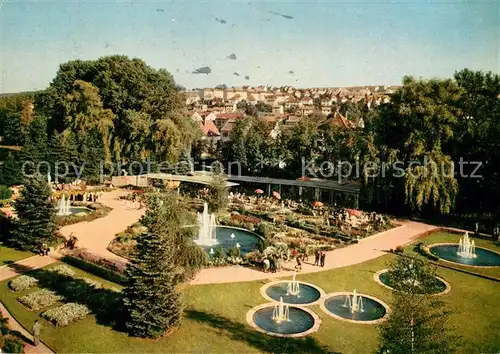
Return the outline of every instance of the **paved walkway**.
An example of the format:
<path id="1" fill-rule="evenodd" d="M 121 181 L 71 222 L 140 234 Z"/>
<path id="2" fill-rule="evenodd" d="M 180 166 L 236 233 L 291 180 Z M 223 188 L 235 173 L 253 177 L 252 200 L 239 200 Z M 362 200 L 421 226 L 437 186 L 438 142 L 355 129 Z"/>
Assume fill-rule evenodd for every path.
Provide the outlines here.
<path id="1" fill-rule="evenodd" d="M 55 353 L 42 343 L 41 343 L 36 347 L 30 343 L 33 343 L 33 336 L 20 325 L 10 314 L 0 301 L 0 312 L 4 318 L 8 318 L 8 324 L 10 329 L 20 332 L 29 342 L 25 341 L 26 343 L 24 350 L 24 353 Z M 43 332 L 43 327 L 42 330 Z"/>
<path id="2" fill-rule="evenodd" d="M 398 246 L 402 246 L 412 242 L 420 235 L 425 232 L 436 229 L 435 226 L 414 222 L 408 222 L 401 226 L 375 235 L 369 238 L 361 240 L 359 243 L 339 249 L 327 252 L 324 267 L 318 267 L 309 263 L 314 262 L 314 258 L 310 257 L 308 262 L 302 264 L 302 273 L 310 273 L 348 266 L 364 262 L 385 255 L 384 250 L 394 249 Z M 192 281 L 191 284 L 207 284 L 239 282 L 277 278 L 292 275 L 296 262 L 289 262 L 284 264 L 284 269 L 289 269 L 287 270 L 275 273 L 265 273 L 259 270 L 239 266 L 216 268 L 208 268 L 202 269 Z"/>
<path id="3" fill-rule="evenodd" d="M 104 217 L 87 222 L 82 222 L 62 227 L 59 231 L 64 237 L 68 238 L 73 233 L 78 239 L 77 248 L 86 249 L 92 253 L 111 260 L 117 260 L 126 263 L 125 259 L 108 251 L 107 247 L 114 238 L 116 234 L 123 231 L 129 226 L 138 221 L 144 213 L 145 209 L 138 210 L 138 204 L 128 201 L 117 199 L 121 196 L 130 193 L 122 190 L 115 190 L 115 191 L 104 193 L 99 200 L 99 202 L 113 209 Z"/>
<path id="4" fill-rule="evenodd" d="M 53 263 L 57 261 L 57 255 L 45 256 L 38 256 L 29 257 L 11 264 L 5 265 L 0 267 L 0 281 L 2 281 L 16 276 L 31 270 L 38 269 L 44 267 Z"/>

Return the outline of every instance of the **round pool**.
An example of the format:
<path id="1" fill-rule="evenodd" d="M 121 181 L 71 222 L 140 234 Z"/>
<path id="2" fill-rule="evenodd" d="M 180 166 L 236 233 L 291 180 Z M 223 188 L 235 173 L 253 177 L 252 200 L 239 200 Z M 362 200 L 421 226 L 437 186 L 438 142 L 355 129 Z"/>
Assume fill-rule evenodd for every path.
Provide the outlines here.
<path id="1" fill-rule="evenodd" d="M 304 336 L 319 328 L 319 319 L 311 311 L 297 307 L 291 306 L 288 307 L 288 319 L 280 321 L 276 321 L 273 317 L 275 310 L 275 306 L 271 304 L 261 306 L 252 312 L 250 322 L 249 323 L 261 331 L 270 335 L 295 337 L 300 336 Z"/>
<path id="2" fill-rule="evenodd" d="M 425 292 L 423 288 L 418 287 L 418 282 L 417 285 L 417 289 L 421 290 L 420 293 L 425 294 L 441 294 L 449 290 L 449 285 L 442 279 L 438 277 L 434 277 L 434 279 L 429 285 L 429 289 Z M 394 289 L 391 279 L 390 272 L 386 269 L 376 273 L 376 279 L 381 283 L 387 287 Z"/>
<path id="3" fill-rule="evenodd" d="M 352 311 L 353 294 L 345 292 L 343 293 L 337 293 L 329 295 L 322 304 L 322 308 L 326 313 L 335 318 L 351 322 L 371 324 L 379 322 L 384 319 L 390 310 L 388 306 L 380 300 L 364 294 L 358 294 L 357 309 L 356 311 Z"/>
<path id="4" fill-rule="evenodd" d="M 292 281 L 282 281 L 266 286 L 264 292 L 267 298 L 271 300 L 278 301 L 282 298 L 284 303 L 289 304 L 303 305 L 315 303 L 317 301 L 321 298 L 321 289 L 311 285 L 302 282 L 298 282 L 299 292 L 295 295 L 289 294 L 289 284 Z"/>
<path id="5" fill-rule="evenodd" d="M 476 258 L 468 258 L 462 257 L 457 254 L 459 248 L 459 244 L 440 244 L 438 245 L 433 245 L 429 246 L 429 252 L 434 255 L 442 259 L 447 261 L 464 265 L 469 266 L 491 267 L 500 266 L 500 254 L 490 250 L 484 248 L 476 247 L 475 250 Z"/>
<path id="6" fill-rule="evenodd" d="M 71 214 L 72 215 L 80 213 L 88 213 L 94 211 L 90 209 L 85 207 L 70 207 L 69 210 Z"/>
<path id="7" fill-rule="evenodd" d="M 242 229 L 230 227 L 216 226 L 216 236 L 217 244 L 211 246 L 207 246 L 201 245 L 208 253 L 212 249 L 215 251 L 216 248 L 221 247 L 226 251 L 231 248 L 239 244 L 241 254 L 243 255 L 252 251 L 256 249 L 261 239 L 260 236 L 250 231 Z M 230 237 L 234 233 L 234 239 Z"/>

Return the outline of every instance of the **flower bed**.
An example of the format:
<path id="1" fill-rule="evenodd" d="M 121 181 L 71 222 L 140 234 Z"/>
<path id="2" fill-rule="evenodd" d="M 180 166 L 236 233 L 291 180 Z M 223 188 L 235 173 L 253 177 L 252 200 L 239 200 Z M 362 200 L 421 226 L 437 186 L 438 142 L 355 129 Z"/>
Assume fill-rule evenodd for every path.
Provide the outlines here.
<path id="1" fill-rule="evenodd" d="M 231 214 L 231 219 L 234 220 L 244 223 L 257 224 L 261 223 L 261 219 L 254 217 L 245 215 L 233 214 L 232 216 Z"/>
<path id="2" fill-rule="evenodd" d="M 125 284 L 126 279 L 124 272 L 126 264 L 117 262 L 113 262 L 100 257 L 88 252 L 81 250 L 75 250 L 74 252 L 63 257 L 62 260 L 67 263 L 97 276 L 119 284 Z"/>
<path id="3" fill-rule="evenodd" d="M 90 278 L 82 278 L 83 281 L 88 285 L 96 289 L 98 289 L 102 288 L 103 284 L 102 283 L 97 281 Z"/>
<path id="4" fill-rule="evenodd" d="M 72 269 L 65 265 L 57 265 L 57 266 L 50 268 L 49 271 L 57 273 L 60 275 L 64 276 L 73 277 L 76 273 L 76 272 L 72 270 Z"/>
<path id="5" fill-rule="evenodd" d="M 52 305 L 53 304 L 62 299 L 62 297 L 53 292 L 45 289 L 40 290 L 22 297 L 18 298 L 18 301 L 27 307 L 31 310 L 36 311 Z"/>
<path id="6" fill-rule="evenodd" d="M 23 291 L 28 289 L 33 286 L 37 285 L 38 281 L 37 279 L 30 276 L 24 275 L 22 275 L 14 279 L 9 282 L 9 287 L 14 291 Z"/>
<path id="7" fill-rule="evenodd" d="M 46 319 L 50 322 L 57 326 L 66 326 L 72 323 L 85 318 L 86 316 L 90 314 L 90 310 L 85 306 L 80 304 L 74 303 L 68 303 L 61 306 L 45 311 L 41 316 Z"/>

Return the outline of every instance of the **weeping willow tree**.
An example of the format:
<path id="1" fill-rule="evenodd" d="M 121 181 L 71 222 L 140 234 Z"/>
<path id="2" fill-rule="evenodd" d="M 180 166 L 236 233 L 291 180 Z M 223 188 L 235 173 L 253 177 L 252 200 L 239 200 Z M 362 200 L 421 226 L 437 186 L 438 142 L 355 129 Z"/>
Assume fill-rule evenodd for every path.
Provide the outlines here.
<path id="1" fill-rule="evenodd" d="M 390 103 L 380 106 L 378 113 L 368 125 L 368 131 L 374 135 L 373 144 L 379 147 L 379 151 L 374 160 L 386 163 L 389 186 L 394 193 L 393 204 L 405 203 L 413 210 L 433 209 L 439 213 L 449 213 L 453 208 L 458 191 L 458 185 L 454 175 L 454 169 L 452 159 L 442 151 L 442 147 L 453 140 L 460 111 L 458 102 L 464 91 L 452 80 L 419 80 L 409 77 L 405 77 L 401 88 L 392 95 Z M 384 185 L 378 180 L 378 185 Z"/>
<path id="2" fill-rule="evenodd" d="M 112 134 L 115 116 L 111 110 L 103 108 L 103 104 L 100 97 L 98 88 L 90 83 L 79 80 L 74 81 L 74 90 L 66 96 L 66 121 L 65 123 L 66 129 L 70 129 L 77 137 L 82 137 L 90 131 L 96 130 L 102 138 L 102 143 L 104 148 L 106 161 L 111 161 L 111 151 L 113 135 Z"/>
<path id="3" fill-rule="evenodd" d="M 443 214 L 448 214 L 452 210 L 458 191 L 458 183 L 454 175 L 454 165 L 452 159 L 448 156 L 444 155 L 439 151 L 434 151 L 430 154 L 425 156 L 423 165 L 407 167 L 405 174 L 405 189 L 406 201 L 414 209 L 422 209 L 425 205 L 430 205 Z"/>
<path id="4" fill-rule="evenodd" d="M 102 137 L 107 159 L 111 158 L 117 161 L 137 160 L 147 157 L 157 160 L 166 159 L 170 162 L 176 162 L 182 151 L 186 150 L 200 135 L 202 131 L 190 119 L 185 107 L 185 102 L 176 85 L 172 75 L 164 69 L 156 70 L 139 59 L 131 59 L 125 56 L 115 55 L 87 61 L 78 60 L 70 61 L 61 65 L 56 76 L 47 89 L 37 96 L 36 109 L 50 117 L 49 132 L 55 129 L 60 132 L 68 128 L 78 135 L 89 127 L 96 127 Z"/>

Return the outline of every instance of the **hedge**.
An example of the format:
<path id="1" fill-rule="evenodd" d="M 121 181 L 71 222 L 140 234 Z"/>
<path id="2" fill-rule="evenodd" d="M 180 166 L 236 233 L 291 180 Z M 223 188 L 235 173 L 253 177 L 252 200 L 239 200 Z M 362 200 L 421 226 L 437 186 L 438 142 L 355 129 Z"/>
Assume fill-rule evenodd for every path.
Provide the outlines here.
<path id="1" fill-rule="evenodd" d="M 110 281 L 121 285 L 125 285 L 127 281 L 127 277 L 125 275 L 118 272 L 97 264 L 89 262 L 80 258 L 68 255 L 66 255 L 60 259 L 64 262 L 95 275 Z"/>

